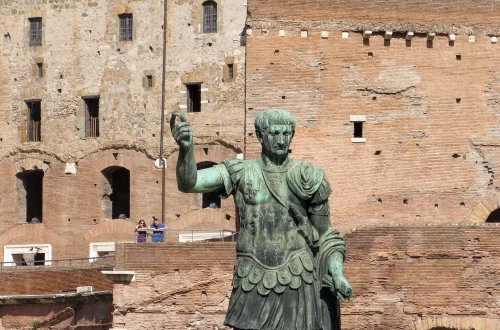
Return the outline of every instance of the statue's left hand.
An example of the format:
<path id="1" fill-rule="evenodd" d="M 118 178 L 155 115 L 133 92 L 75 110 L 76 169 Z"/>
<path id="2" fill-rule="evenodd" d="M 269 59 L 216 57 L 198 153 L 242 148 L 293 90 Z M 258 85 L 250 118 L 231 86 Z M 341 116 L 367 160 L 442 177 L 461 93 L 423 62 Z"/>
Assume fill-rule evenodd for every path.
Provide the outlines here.
<path id="1" fill-rule="evenodd" d="M 335 286 L 335 292 L 341 301 L 348 300 L 352 300 L 352 288 L 350 284 L 343 274 L 342 268 L 337 261 L 333 261 L 330 265 L 329 270 L 330 275 L 332 276 L 332 280 Z"/>

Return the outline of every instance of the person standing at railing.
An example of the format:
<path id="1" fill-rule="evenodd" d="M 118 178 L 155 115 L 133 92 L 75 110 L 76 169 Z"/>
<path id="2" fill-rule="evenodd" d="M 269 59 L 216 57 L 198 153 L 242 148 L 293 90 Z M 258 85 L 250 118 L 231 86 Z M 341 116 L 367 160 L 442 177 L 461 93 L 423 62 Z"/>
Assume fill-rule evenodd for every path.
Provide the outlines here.
<path id="1" fill-rule="evenodd" d="M 143 228 L 147 229 L 147 226 L 144 220 L 140 219 L 135 229 L 135 232 L 137 232 L 137 243 L 145 243 L 146 241 L 147 233 L 146 231 L 142 231 L 139 229 Z"/>
<path id="2" fill-rule="evenodd" d="M 152 238 L 152 242 L 162 242 L 163 240 L 163 229 L 167 229 L 166 228 L 165 224 L 161 223 L 160 222 L 158 218 L 154 217 L 153 218 L 153 222 L 150 226 L 153 230 Z"/>

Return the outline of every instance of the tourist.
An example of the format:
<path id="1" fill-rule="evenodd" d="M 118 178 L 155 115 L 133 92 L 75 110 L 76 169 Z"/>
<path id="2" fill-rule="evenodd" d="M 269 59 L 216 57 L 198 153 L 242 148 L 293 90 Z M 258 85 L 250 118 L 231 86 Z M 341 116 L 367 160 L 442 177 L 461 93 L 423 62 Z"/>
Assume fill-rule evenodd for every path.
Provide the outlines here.
<path id="1" fill-rule="evenodd" d="M 137 232 L 137 238 L 136 242 L 139 243 L 144 243 L 146 242 L 147 232 L 145 231 L 139 230 L 142 228 L 147 228 L 147 226 L 144 220 L 140 219 L 135 229 L 135 232 Z"/>
<path id="2" fill-rule="evenodd" d="M 162 223 L 160 223 L 159 219 L 155 217 L 153 217 L 153 222 L 150 226 L 153 230 L 152 238 L 152 242 L 162 242 L 163 240 L 163 231 L 160 229 L 164 229 L 167 227 Z"/>

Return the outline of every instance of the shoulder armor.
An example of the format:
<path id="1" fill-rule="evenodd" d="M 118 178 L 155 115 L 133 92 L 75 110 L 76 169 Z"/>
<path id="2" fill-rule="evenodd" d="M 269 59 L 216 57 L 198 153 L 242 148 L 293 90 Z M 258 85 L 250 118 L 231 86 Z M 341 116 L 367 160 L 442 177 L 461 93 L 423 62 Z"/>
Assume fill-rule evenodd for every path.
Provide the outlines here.
<path id="1" fill-rule="evenodd" d="M 326 200 L 331 191 L 328 182 L 326 181 L 324 171 L 311 163 L 297 161 L 288 171 L 287 176 L 287 182 L 289 187 L 295 195 L 301 199 L 309 201 L 323 198 Z M 316 197 L 317 193 L 320 189 L 322 197 Z"/>

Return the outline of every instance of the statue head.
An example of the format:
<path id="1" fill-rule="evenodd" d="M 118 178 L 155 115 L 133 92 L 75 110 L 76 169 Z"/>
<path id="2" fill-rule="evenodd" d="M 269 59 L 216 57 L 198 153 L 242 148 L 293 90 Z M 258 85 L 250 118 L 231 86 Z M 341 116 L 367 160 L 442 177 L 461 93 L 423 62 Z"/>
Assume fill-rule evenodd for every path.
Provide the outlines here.
<path id="1" fill-rule="evenodd" d="M 287 158 L 290 145 L 295 131 L 296 122 L 294 117 L 288 111 L 277 109 L 270 109 L 261 113 L 256 117 L 255 122 L 256 135 L 262 146 L 263 153 L 270 158 L 278 157 L 279 158 Z"/>

